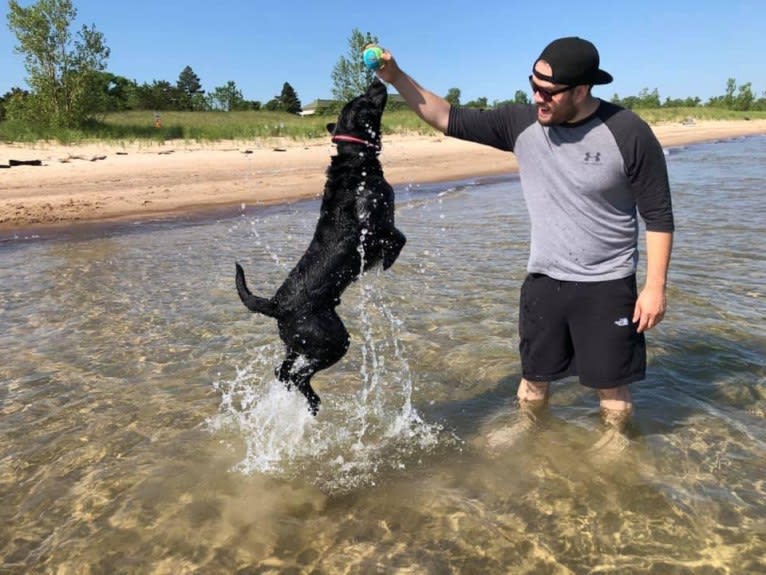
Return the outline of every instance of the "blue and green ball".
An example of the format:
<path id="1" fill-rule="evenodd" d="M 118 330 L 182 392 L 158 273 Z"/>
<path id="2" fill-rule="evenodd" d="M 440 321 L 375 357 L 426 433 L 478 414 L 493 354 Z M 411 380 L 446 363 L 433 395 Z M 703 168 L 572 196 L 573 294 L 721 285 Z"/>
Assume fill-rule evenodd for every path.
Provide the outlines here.
<path id="1" fill-rule="evenodd" d="M 363 51 L 362 57 L 365 66 L 370 70 L 374 71 L 380 69 L 384 63 L 383 57 L 383 50 L 376 45 L 368 45 Z"/>

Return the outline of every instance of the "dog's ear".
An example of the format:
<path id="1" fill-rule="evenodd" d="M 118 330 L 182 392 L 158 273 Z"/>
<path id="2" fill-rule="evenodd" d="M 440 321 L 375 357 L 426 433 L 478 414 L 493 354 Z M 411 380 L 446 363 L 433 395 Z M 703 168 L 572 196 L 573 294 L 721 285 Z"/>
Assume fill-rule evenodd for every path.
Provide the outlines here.
<path id="1" fill-rule="evenodd" d="M 331 134 L 334 134 L 336 126 L 336 123 L 327 123 L 326 126 L 327 131 Z"/>
<path id="2" fill-rule="evenodd" d="M 370 98 L 379 109 L 384 109 L 387 101 L 387 92 L 386 85 L 376 77 L 367 89 L 366 96 Z"/>

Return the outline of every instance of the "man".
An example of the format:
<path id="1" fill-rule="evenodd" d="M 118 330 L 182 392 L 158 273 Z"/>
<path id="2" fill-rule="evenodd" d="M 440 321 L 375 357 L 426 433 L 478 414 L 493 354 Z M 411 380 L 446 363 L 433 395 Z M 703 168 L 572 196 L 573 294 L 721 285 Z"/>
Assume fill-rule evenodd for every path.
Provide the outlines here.
<path id="1" fill-rule="evenodd" d="M 582 385 L 597 390 L 604 421 L 622 428 L 633 410 L 629 384 L 644 378 L 646 358 L 644 332 L 663 320 L 666 308 L 665 292 L 674 225 L 664 153 L 648 125 L 633 113 L 592 96 L 592 86 L 611 83 L 613 76 L 600 69 L 599 53 L 593 44 L 576 36 L 553 40 L 535 61 L 529 79 L 534 96 L 534 105 L 512 105 L 486 110 L 452 107 L 446 100 L 425 89 L 399 68 L 391 54 L 385 51 L 379 77 L 394 86 L 410 107 L 425 121 L 446 135 L 487 145 L 515 153 L 519 167 L 521 184 L 531 221 L 530 253 L 527 277 L 521 289 L 519 323 L 522 376 L 517 395 L 521 407 L 536 408 L 546 405 L 550 381 L 577 374 Z M 646 224 L 646 275 L 644 288 L 637 294 L 638 230 L 637 212 Z"/>

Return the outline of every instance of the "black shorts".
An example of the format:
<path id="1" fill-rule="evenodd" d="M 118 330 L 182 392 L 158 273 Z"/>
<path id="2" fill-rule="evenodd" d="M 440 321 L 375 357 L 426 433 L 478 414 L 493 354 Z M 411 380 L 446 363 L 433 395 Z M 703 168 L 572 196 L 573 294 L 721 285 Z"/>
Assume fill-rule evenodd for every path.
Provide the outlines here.
<path id="1" fill-rule="evenodd" d="M 636 332 L 637 325 L 632 320 L 637 295 L 635 274 L 624 279 L 596 282 L 559 281 L 542 274 L 528 274 L 521 290 L 519 318 L 520 351 L 523 377 L 531 382 L 546 382 L 576 375 L 584 386 L 600 389 L 612 388 L 630 383 L 644 378 L 646 363 L 645 335 Z"/>

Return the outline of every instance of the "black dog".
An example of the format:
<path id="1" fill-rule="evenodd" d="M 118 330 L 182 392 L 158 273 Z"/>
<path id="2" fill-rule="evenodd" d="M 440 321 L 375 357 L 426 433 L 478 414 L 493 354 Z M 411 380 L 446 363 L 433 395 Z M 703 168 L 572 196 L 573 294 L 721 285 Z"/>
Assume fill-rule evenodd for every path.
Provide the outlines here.
<path id="1" fill-rule="evenodd" d="M 394 226 L 394 191 L 385 180 L 378 155 L 381 149 L 381 119 L 387 98 L 386 86 L 376 78 L 364 94 L 347 103 L 341 111 L 337 123 L 326 125 L 338 150 L 328 168 L 320 214 L 313 238 L 305 253 L 273 297 L 269 299 L 252 295 L 246 284 L 243 269 L 236 263 L 236 286 L 242 302 L 251 310 L 277 319 L 280 337 L 286 346 L 286 357 L 275 373 L 288 387 L 295 386 L 307 397 L 311 413 L 316 415 L 321 401 L 309 382 L 316 372 L 332 365 L 344 356 L 349 346 L 349 334 L 335 309 L 344 290 L 364 272 L 381 262 L 385 270 L 394 263 L 406 241 L 405 236 Z"/>

